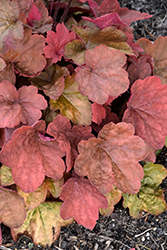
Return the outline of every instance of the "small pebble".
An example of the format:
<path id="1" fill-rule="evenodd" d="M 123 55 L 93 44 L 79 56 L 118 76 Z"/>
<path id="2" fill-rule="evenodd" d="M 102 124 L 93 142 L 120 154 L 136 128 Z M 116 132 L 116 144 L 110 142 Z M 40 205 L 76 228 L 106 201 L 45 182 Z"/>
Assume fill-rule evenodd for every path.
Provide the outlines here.
<path id="1" fill-rule="evenodd" d="M 144 236 L 140 239 L 144 242 L 145 241 L 145 237 Z"/>

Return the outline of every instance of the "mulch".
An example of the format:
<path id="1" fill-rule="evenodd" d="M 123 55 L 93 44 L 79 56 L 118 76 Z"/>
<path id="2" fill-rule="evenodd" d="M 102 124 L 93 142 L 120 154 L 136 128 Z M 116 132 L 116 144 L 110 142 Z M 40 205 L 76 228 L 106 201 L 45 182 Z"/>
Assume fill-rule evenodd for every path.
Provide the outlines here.
<path id="1" fill-rule="evenodd" d="M 66 227 L 62 227 L 59 238 L 49 247 L 45 248 L 40 245 L 35 246 L 30 238 L 26 236 L 22 236 L 17 242 L 13 241 L 10 234 L 10 229 L 2 224 L 3 243 L 0 249 L 5 250 L 37 249 L 41 250 L 43 249 L 52 250 L 56 249 L 60 250 L 64 249 L 69 250 L 123 250 L 127 250 L 134 247 L 137 250 L 167 250 L 167 211 L 159 215 L 154 216 L 144 212 L 142 218 L 137 220 L 129 216 L 128 209 L 122 208 L 122 201 L 116 205 L 113 214 L 109 217 L 100 216 L 94 229 L 93 230 L 89 230 L 81 226 L 74 222 L 74 223 Z M 158 0 L 119 0 L 121 7 L 127 7 L 142 12 L 146 12 L 153 15 L 151 19 L 134 22 L 132 26 L 134 29 L 135 40 L 141 37 L 145 37 L 153 41 L 159 36 L 167 36 L 167 2 L 163 0 L 156 1 Z M 167 169 L 167 150 L 165 146 L 157 159 L 157 163 L 164 165 Z M 164 190 L 165 199 L 167 203 L 167 177 L 163 182 L 161 186 Z"/>

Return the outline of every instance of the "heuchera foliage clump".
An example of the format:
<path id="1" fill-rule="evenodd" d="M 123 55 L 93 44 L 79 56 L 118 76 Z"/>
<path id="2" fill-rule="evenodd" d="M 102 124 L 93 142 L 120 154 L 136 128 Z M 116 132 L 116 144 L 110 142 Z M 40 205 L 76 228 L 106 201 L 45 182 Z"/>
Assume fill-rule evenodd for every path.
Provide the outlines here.
<path id="1" fill-rule="evenodd" d="M 123 206 L 128 207 L 131 215 L 135 218 L 140 218 L 143 210 L 155 215 L 167 210 L 163 192 L 159 186 L 162 181 L 167 175 L 167 170 L 161 165 L 155 164 L 156 152 L 164 146 L 167 133 L 167 37 L 158 37 L 154 43 L 143 37 L 134 43 L 133 31 L 130 26 L 133 21 L 150 18 L 149 14 L 125 8 L 121 8 L 117 0 L 90 0 L 86 1 L 82 0 L 74 1 L 71 5 L 66 1 L 0 0 L 0 144 L 0 222 L 10 227 L 13 239 L 17 240 L 20 235 L 25 233 L 32 237 L 35 244 L 50 245 L 58 238 L 61 226 L 66 226 L 74 221 L 88 228 L 93 230 L 100 213 L 105 216 L 111 216 L 115 206 L 123 196 Z M 0 230 L 0 243 L 2 243 L 2 236 Z"/>

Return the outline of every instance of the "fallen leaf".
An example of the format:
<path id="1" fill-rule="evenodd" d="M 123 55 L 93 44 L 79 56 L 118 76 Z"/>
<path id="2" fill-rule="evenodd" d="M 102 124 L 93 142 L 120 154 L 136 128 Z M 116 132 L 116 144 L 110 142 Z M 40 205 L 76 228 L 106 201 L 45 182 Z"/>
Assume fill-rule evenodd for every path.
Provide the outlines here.
<path id="1" fill-rule="evenodd" d="M 2 165 L 0 169 L 0 186 L 9 186 L 13 184 L 15 184 L 13 179 L 12 177 L 11 168 L 4 165 Z"/>

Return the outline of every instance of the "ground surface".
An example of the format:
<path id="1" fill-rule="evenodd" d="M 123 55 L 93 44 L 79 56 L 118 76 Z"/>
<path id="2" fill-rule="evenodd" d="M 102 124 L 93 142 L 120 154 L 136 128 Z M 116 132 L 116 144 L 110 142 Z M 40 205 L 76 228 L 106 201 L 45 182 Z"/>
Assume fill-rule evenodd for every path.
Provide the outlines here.
<path id="1" fill-rule="evenodd" d="M 84 228 L 75 223 L 61 229 L 60 236 L 49 249 L 54 250 L 58 249 L 81 250 L 127 250 L 134 247 L 138 250 L 167 250 L 167 211 L 157 216 L 153 216 L 145 213 L 142 219 L 136 220 L 129 216 L 128 209 L 124 209 L 120 202 L 115 208 L 114 213 L 109 217 L 100 217 L 94 229 L 90 230 Z M 146 37 L 153 41 L 159 36 L 167 36 L 167 0 L 120 0 L 121 7 L 126 6 L 130 9 L 134 9 L 143 12 L 147 12 L 154 15 L 150 20 L 134 22 L 133 25 L 135 32 L 135 38 Z M 2 226 L 3 238 L 3 244 L 0 249 L 7 250 L 13 249 L 17 250 L 22 249 L 37 249 L 41 250 L 44 249 L 41 245 L 34 246 L 31 240 L 23 235 L 17 243 L 14 243 L 11 237 L 9 228 Z M 164 165 L 167 169 L 167 150 L 165 147 L 157 159 L 157 163 Z M 166 202 L 167 200 L 167 179 L 162 182 L 162 187 L 165 191 Z"/>

